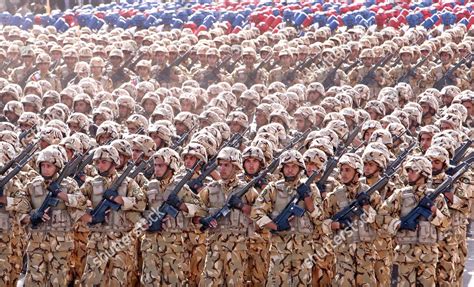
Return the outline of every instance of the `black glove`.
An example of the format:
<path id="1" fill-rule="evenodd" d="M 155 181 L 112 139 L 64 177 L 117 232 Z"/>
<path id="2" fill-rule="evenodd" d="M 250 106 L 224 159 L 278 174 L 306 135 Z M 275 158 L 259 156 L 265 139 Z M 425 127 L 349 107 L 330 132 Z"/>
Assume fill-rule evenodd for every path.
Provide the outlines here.
<path id="1" fill-rule="evenodd" d="M 311 191 L 309 186 L 308 186 L 305 184 L 300 184 L 302 185 L 298 186 L 296 190 L 299 196 L 300 201 L 301 200 L 303 200 L 307 197 L 310 196 Z"/>
<path id="2" fill-rule="evenodd" d="M 188 185 L 192 191 L 196 194 L 198 193 L 199 189 L 203 187 L 203 182 L 199 180 L 195 179 L 193 179 L 188 182 Z"/>
<path id="3" fill-rule="evenodd" d="M 254 186 L 254 187 L 258 189 L 262 189 L 268 184 L 268 180 L 266 178 L 262 178 L 256 182 Z"/>
<path id="4" fill-rule="evenodd" d="M 84 183 L 84 180 L 83 182 L 82 178 L 85 174 L 82 172 L 77 173 L 74 177 L 74 179 L 80 188 Z"/>
<path id="5" fill-rule="evenodd" d="M 240 210 L 243 206 L 244 205 L 242 201 L 238 196 L 234 195 L 232 195 L 229 199 L 229 204 L 231 208 L 238 209 Z"/>
<path id="6" fill-rule="evenodd" d="M 167 200 L 166 201 L 168 204 L 178 209 L 182 202 L 178 196 L 177 194 L 170 194 Z"/>
<path id="7" fill-rule="evenodd" d="M 61 192 L 60 187 L 60 185 L 56 182 L 54 181 L 50 183 L 47 189 L 51 192 L 54 197 L 58 197 L 56 196 Z"/>
<path id="8" fill-rule="evenodd" d="M 360 205 L 362 206 L 369 205 L 370 203 L 370 198 L 368 194 L 364 192 L 362 193 L 361 193 L 357 196 L 357 200 L 358 200 Z"/>
<path id="9" fill-rule="evenodd" d="M 206 229 L 210 227 L 210 222 L 214 219 L 210 216 L 206 217 L 202 217 L 199 221 L 200 224 Z"/>
<path id="10" fill-rule="evenodd" d="M 118 197 L 118 193 L 117 190 L 109 189 L 108 189 L 104 192 L 103 197 L 103 198 L 110 199 L 108 200 L 112 199 L 113 200 L 117 195 Z"/>

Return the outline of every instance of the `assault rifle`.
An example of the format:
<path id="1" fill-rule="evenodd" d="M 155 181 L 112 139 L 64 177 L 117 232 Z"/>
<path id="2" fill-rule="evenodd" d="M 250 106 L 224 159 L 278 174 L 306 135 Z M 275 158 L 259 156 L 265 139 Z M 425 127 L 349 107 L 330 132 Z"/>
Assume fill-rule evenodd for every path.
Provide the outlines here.
<path id="1" fill-rule="evenodd" d="M 135 73 L 136 71 L 135 72 L 135 67 L 138 63 L 141 60 L 145 57 L 146 53 L 142 53 L 137 57 L 136 58 L 136 59 L 128 65 L 125 67 L 128 67 L 131 71 Z"/>
<path id="2" fill-rule="evenodd" d="M 191 52 L 192 49 L 190 49 L 182 55 L 176 58 L 172 63 L 168 65 L 160 71 L 159 71 L 155 77 L 156 80 L 161 83 L 162 82 L 169 82 L 170 80 L 171 73 L 171 69 L 176 66 L 178 66 L 185 61 Z"/>
<path id="3" fill-rule="evenodd" d="M 244 135 L 248 131 L 248 127 L 243 133 L 239 133 L 235 134 L 225 143 L 218 149 L 215 156 L 211 158 L 208 162 L 201 167 L 202 173 L 196 178 L 191 180 L 187 183 L 190 189 L 195 193 L 197 193 L 199 189 L 203 186 L 203 182 L 205 178 L 211 174 L 217 167 L 217 155 L 223 148 L 227 147 L 231 147 L 238 148 L 240 145 Z"/>
<path id="4" fill-rule="evenodd" d="M 472 152 L 464 159 L 466 160 L 456 166 L 452 166 L 447 169 L 446 172 L 447 175 L 453 175 L 463 167 L 463 165 L 467 163 L 468 164 L 472 163 L 474 160 L 474 152 Z"/>
<path id="5" fill-rule="evenodd" d="M 92 219 L 89 224 L 90 226 L 105 222 L 105 218 L 107 211 L 111 209 L 117 211 L 120 209 L 121 205 L 115 202 L 114 198 L 118 196 L 118 190 L 120 186 L 129 175 L 132 170 L 135 166 L 135 162 L 129 162 L 129 163 L 124 171 L 112 184 L 104 193 L 103 198 L 99 203 L 90 213 Z"/>
<path id="6" fill-rule="evenodd" d="M 35 131 L 36 130 L 36 126 L 38 125 L 34 124 L 33 126 L 26 130 L 21 132 L 18 137 L 18 138 L 20 142 L 30 134 L 30 133 Z"/>
<path id="7" fill-rule="evenodd" d="M 183 144 L 183 143 L 189 136 L 196 126 L 197 125 L 193 125 L 190 129 L 181 135 L 173 144 L 170 148 L 174 150 L 175 150 Z"/>
<path id="8" fill-rule="evenodd" d="M 415 66 L 411 68 L 403 75 L 399 78 L 395 84 L 401 83 L 399 82 L 409 83 L 410 77 L 413 77 L 416 70 L 420 67 L 427 61 L 428 57 L 424 57 L 423 59 L 418 62 Z"/>
<path id="9" fill-rule="evenodd" d="M 414 209 L 413 209 L 406 215 L 401 218 L 400 230 L 405 230 L 416 231 L 419 220 L 422 217 L 428 220 L 432 214 L 431 208 L 434 204 L 434 200 L 441 194 L 443 194 L 449 191 L 456 180 L 468 170 L 471 168 L 472 162 L 470 163 L 463 163 L 461 167 L 454 175 L 450 176 L 448 175 L 446 180 L 441 183 L 433 192 L 423 197 Z"/>
<path id="10" fill-rule="evenodd" d="M 348 74 L 347 73 L 349 72 L 359 64 L 360 64 L 361 61 L 358 58 L 357 60 L 352 63 L 352 64 L 347 67 L 343 69 L 344 73 Z"/>
<path id="11" fill-rule="evenodd" d="M 474 58 L 474 54 L 472 54 L 462 59 L 449 69 L 444 74 L 438 81 L 437 80 L 433 86 L 433 87 L 439 90 L 442 90 L 442 88 L 448 85 L 455 85 L 454 73 L 461 65 L 471 63 Z"/>
<path id="12" fill-rule="evenodd" d="M 335 155 L 329 159 L 326 163 L 326 167 L 325 170 L 322 175 L 317 184 L 318 189 L 323 193 L 325 189 L 325 185 L 329 177 L 332 173 L 338 162 L 341 156 L 345 153 L 347 149 L 354 140 L 358 134 L 361 128 L 359 124 L 353 131 L 348 134 L 346 139 L 342 145 L 338 146 L 338 147 L 335 152 Z"/>
<path id="13" fill-rule="evenodd" d="M 287 86 L 295 79 L 296 72 L 301 71 L 305 65 L 306 61 L 303 61 L 292 69 L 286 72 L 281 82 Z"/>
<path id="14" fill-rule="evenodd" d="M 289 218 L 294 216 L 301 217 L 304 215 L 305 209 L 299 206 L 298 204 L 301 199 L 298 191 L 291 199 L 282 211 L 273 221 L 279 229 L 276 231 L 285 231 L 290 229 Z M 311 184 L 319 174 L 317 170 L 311 174 L 311 175 L 305 182 L 297 187 L 297 190 L 304 189 L 310 189 Z"/>
<path id="15" fill-rule="evenodd" d="M 229 56 L 225 58 L 217 65 L 210 71 L 205 75 L 200 85 L 202 86 L 200 87 L 207 89 L 209 85 L 210 82 L 214 82 L 218 77 L 217 78 L 217 74 L 223 66 L 224 66 L 231 60 L 232 56 Z"/>
<path id="16" fill-rule="evenodd" d="M 350 55 L 348 55 L 335 66 L 327 75 L 322 84 L 326 90 L 330 88 L 330 87 L 334 85 L 335 78 L 337 71 L 341 66 L 344 63 L 349 59 Z"/>
<path id="17" fill-rule="evenodd" d="M 456 149 L 453 157 L 450 161 L 450 165 L 456 165 L 460 163 L 468 149 L 470 148 L 473 142 L 473 140 L 472 139 L 468 139 L 468 140 Z"/>
<path id="18" fill-rule="evenodd" d="M 43 222 L 43 217 L 46 212 L 52 207 L 58 206 L 59 200 L 56 196 L 61 192 L 60 187 L 61 182 L 70 174 L 74 171 L 80 161 L 80 157 L 77 153 L 65 166 L 62 170 L 57 179 L 53 182 L 49 184 L 48 189 L 48 193 L 41 206 L 37 210 L 33 211 L 30 218 L 31 222 L 31 227 L 35 230 L 39 224 Z"/>
<path id="19" fill-rule="evenodd" d="M 379 60 L 368 72 L 363 78 L 360 83 L 360 84 L 369 85 L 375 81 L 375 73 L 378 68 L 381 67 L 390 60 L 391 57 L 393 57 L 393 54 L 390 54 L 385 57 Z"/>
<path id="20" fill-rule="evenodd" d="M 334 215 L 331 219 L 336 222 L 338 222 L 344 226 L 348 226 L 351 224 L 353 217 L 360 217 L 364 213 L 363 206 L 369 203 L 371 194 L 376 191 L 384 187 L 389 181 L 391 177 L 395 174 L 402 164 L 408 155 L 415 146 L 415 142 L 413 141 L 408 148 L 403 151 L 398 157 L 398 158 L 389 165 L 380 179 L 373 185 L 369 189 L 358 194 L 355 200 L 353 201 L 347 206 Z"/>
<path id="21" fill-rule="evenodd" d="M 20 80 L 18 84 L 23 88 L 25 87 L 26 83 L 31 75 L 39 70 L 35 65 L 34 67 L 33 67 L 25 73 L 25 76 Z"/>
<path id="22" fill-rule="evenodd" d="M 210 222 L 214 220 L 218 220 L 228 215 L 233 208 L 240 208 L 236 203 L 241 203 L 241 198 L 255 185 L 260 181 L 263 180 L 268 173 L 272 173 L 275 170 L 279 163 L 279 158 L 275 158 L 272 162 L 267 168 L 260 172 L 258 176 L 255 177 L 249 182 L 244 186 L 236 191 L 231 195 L 229 197 L 223 207 L 221 207 L 218 211 L 211 215 L 206 217 L 201 220 L 202 225 L 200 229 L 202 231 L 204 231 L 210 227 Z"/>
<path id="23" fill-rule="evenodd" d="M 187 182 L 191 179 L 197 168 L 203 162 L 199 159 L 191 169 L 187 169 L 184 176 L 177 184 L 168 196 L 167 200 L 159 207 L 158 212 L 155 212 L 156 217 L 152 221 L 148 229 L 149 232 L 157 232 L 162 231 L 162 223 L 165 217 L 169 215 L 175 219 L 179 212 L 179 206 L 181 202 L 177 195 Z"/>
<path id="24" fill-rule="evenodd" d="M 29 154 L 28 156 L 24 158 L 20 161 L 13 164 L 15 165 L 13 168 L 7 175 L 0 180 L 0 197 L 3 196 L 3 191 L 5 186 L 12 178 L 18 174 L 29 161 L 33 155 L 34 154 Z M 0 207 L 2 207 L 1 203 Z"/>
<path id="25" fill-rule="evenodd" d="M 249 73 L 246 80 L 244 84 L 248 87 L 250 88 L 255 82 L 257 75 L 258 71 L 271 60 L 271 55 L 269 55 L 266 59 L 260 62 L 258 66 Z"/>
<path id="26" fill-rule="evenodd" d="M 22 151 L 18 156 L 11 160 L 3 166 L 0 170 L 0 175 L 2 175 L 6 173 L 15 163 L 21 162 L 24 158 L 28 158 L 29 157 L 37 150 L 37 146 L 39 142 L 40 141 L 36 141 L 36 142 L 28 144 Z"/>

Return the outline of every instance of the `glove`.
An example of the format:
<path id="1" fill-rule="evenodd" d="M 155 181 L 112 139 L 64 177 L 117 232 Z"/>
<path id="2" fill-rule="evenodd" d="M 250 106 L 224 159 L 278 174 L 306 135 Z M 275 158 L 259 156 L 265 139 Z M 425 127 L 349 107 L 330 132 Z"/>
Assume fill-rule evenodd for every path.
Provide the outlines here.
<path id="1" fill-rule="evenodd" d="M 242 201 L 238 196 L 234 195 L 232 195 L 229 199 L 229 204 L 231 208 L 238 209 L 240 210 L 243 206 L 244 205 Z"/>
<path id="2" fill-rule="evenodd" d="M 108 189 L 104 192 L 103 197 L 103 198 L 110 199 L 114 199 L 117 195 L 118 197 L 118 192 L 116 190 Z"/>
<path id="3" fill-rule="evenodd" d="M 56 196 L 61 192 L 60 187 L 60 186 L 57 182 L 53 181 L 54 182 L 51 182 L 47 189 L 52 193 L 54 197 L 58 197 Z"/>
<path id="4" fill-rule="evenodd" d="M 206 217 L 202 217 L 199 221 L 200 224 L 203 225 L 203 228 L 206 229 L 210 227 L 210 222 L 214 219 L 210 216 Z"/>
<path id="5" fill-rule="evenodd" d="M 362 193 L 361 193 L 357 196 L 357 200 L 358 200 L 360 205 L 362 206 L 369 205 L 370 203 L 370 198 L 368 194 L 364 192 Z"/>
<path id="6" fill-rule="evenodd" d="M 262 178 L 256 182 L 254 187 L 258 189 L 262 189 L 268 184 L 268 180 L 266 178 Z"/>
<path id="7" fill-rule="evenodd" d="M 189 181 L 188 185 L 192 191 L 196 194 L 198 193 L 199 189 L 203 187 L 203 182 L 199 180 L 195 179 L 193 179 Z"/>
<path id="8" fill-rule="evenodd" d="M 301 200 L 303 200 L 307 197 L 310 196 L 311 191 L 309 187 L 305 184 L 300 184 L 302 185 L 298 186 L 296 190 L 299 196 L 300 201 Z"/>
<path id="9" fill-rule="evenodd" d="M 167 200 L 166 201 L 168 204 L 178 209 L 182 202 L 178 196 L 177 194 L 170 194 Z"/>

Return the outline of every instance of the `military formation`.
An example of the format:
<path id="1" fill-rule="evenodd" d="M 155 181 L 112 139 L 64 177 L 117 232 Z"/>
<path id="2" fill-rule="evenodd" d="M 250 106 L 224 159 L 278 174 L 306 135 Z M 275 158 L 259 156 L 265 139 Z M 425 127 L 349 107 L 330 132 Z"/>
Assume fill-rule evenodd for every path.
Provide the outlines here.
<path id="1" fill-rule="evenodd" d="M 473 150 L 474 124 L 474 32 L 463 25 L 430 30 L 356 27 L 333 32 L 328 28 L 308 28 L 303 32 L 287 26 L 274 33 L 251 28 L 229 35 L 218 25 L 195 35 L 190 29 L 102 30 L 98 32 L 76 26 L 61 34 L 52 27 L 34 27 L 30 32 L 6 25 L 0 35 L 0 104 L 2 111 L 0 126 L 0 219 L 1 235 L 0 286 L 15 286 L 20 281 L 26 286 L 463 286 L 469 225 L 474 217 L 472 204 L 474 196 Z"/>

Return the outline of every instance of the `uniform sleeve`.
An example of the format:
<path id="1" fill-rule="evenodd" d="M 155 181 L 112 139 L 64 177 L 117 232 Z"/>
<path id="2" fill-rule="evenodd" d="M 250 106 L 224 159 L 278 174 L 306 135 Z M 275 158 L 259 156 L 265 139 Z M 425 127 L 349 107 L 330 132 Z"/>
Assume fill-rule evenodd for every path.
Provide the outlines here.
<path id="1" fill-rule="evenodd" d="M 396 234 L 400 223 L 401 199 L 401 190 L 395 190 L 393 194 L 382 203 L 378 211 L 378 214 L 376 218 L 377 225 L 386 230 L 392 235 Z"/>
<path id="2" fill-rule="evenodd" d="M 273 221 L 269 216 L 273 208 L 275 189 L 274 183 L 270 183 L 270 184 L 266 186 L 256 200 L 250 216 L 260 228 L 262 228 L 269 223 Z"/>
<path id="3" fill-rule="evenodd" d="M 461 212 L 463 215 L 468 216 L 470 209 L 470 199 L 472 195 L 472 183 L 471 185 L 470 180 L 466 175 L 455 185 L 455 189 L 453 197 L 453 202 L 448 204 L 449 207 L 456 210 Z"/>
<path id="4" fill-rule="evenodd" d="M 210 206 L 209 197 L 209 190 L 207 186 L 206 185 L 199 193 L 199 197 L 201 201 L 204 206 L 204 207 L 208 208 Z"/>
<path id="5" fill-rule="evenodd" d="M 128 196 L 122 198 L 124 202 L 122 209 L 125 211 L 136 211 L 140 212 L 144 210 L 145 210 L 146 204 L 146 196 L 138 185 L 134 180 L 130 180 L 128 183 L 127 190 L 127 194 Z"/>
<path id="6" fill-rule="evenodd" d="M 68 201 L 64 203 L 68 208 L 68 212 L 69 212 L 73 221 L 76 222 L 85 214 L 87 206 L 87 199 L 78 187 L 77 183 L 73 179 L 68 182 L 68 188 L 67 193 Z"/>
<path id="7" fill-rule="evenodd" d="M 437 208 L 436 212 L 433 217 L 431 221 L 432 224 L 438 227 L 443 229 L 447 228 L 450 222 L 449 217 L 450 217 L 449 210 L 448 206 L 445 199 L 444 200 L 444 195 L 440 194 L 435 200 L 435 204 Z"/>
<path id="8" fill-rule="evenodd" d="M 6 198 L 7 200 L 7 204 L 5 207 L 6 210 L 15 212 L 20 215 L 21 214 L 27 214 L 31 209 L 30 203 L 27 199 L 26 193 L 17 179 L 14 178 L 8 182 L 5 189 L 8 193 Z"/>
<path id="9" fill-rule="evenodd" d="M 322 224 L 323 216 L 322 203 L 322 199 L 319 191 L 315 184 L 311 184 L 311 196 L 313 203 L 314 207 L 314 211 L 308 214 L 312 222 L 315 226 L 320 227 L 317 229 L 320 229 Z"/>
<path id="10" fill-rule="evenodd" d="M 201 216 L 205 216 L 206 214 L 206 209 L 204 205 L 201 201 L 198 195 L 194 194 L 186 185 L 179 191 L 178 195 L 182 201 L 186 206 L 188 210 L 187 212 L 183 212 L 183 214 L 187 217 Z"/>

